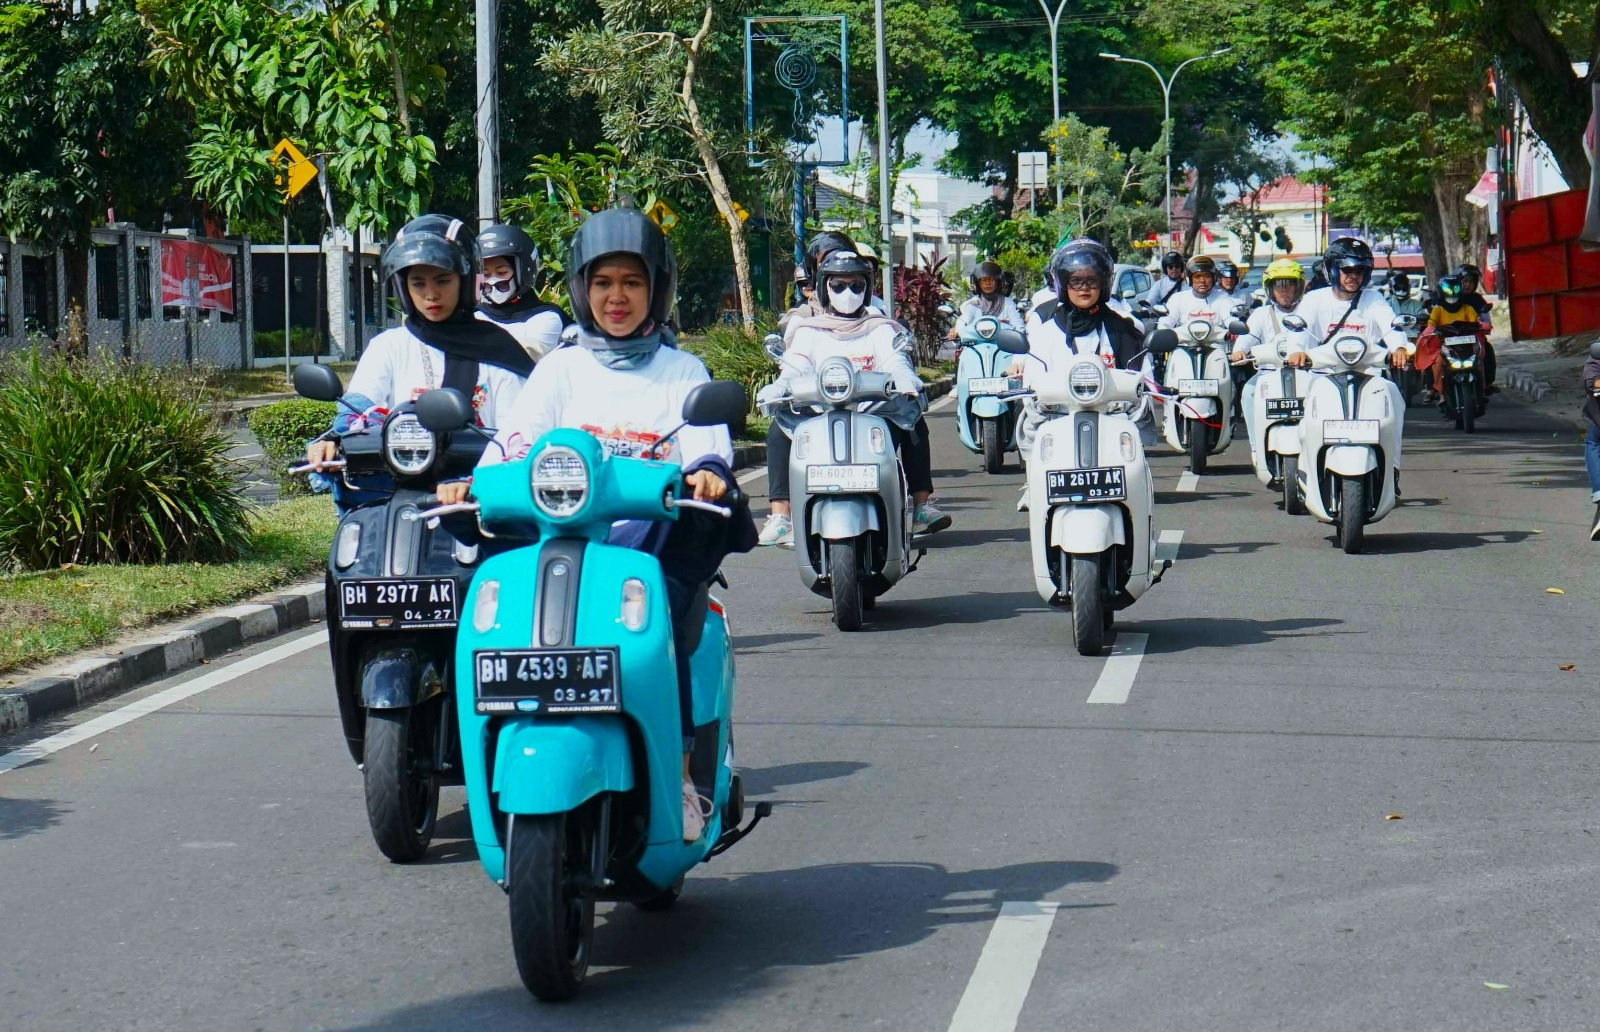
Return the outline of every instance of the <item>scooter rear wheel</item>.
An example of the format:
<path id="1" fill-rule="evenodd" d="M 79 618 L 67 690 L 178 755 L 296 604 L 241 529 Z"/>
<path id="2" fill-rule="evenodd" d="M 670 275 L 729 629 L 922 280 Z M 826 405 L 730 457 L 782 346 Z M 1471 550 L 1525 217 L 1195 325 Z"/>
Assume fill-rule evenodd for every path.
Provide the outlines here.
<path id="1" fill-rule="evenodd" d="M 980 419 L 980 434 L 984 471 L 989 474 L 997 474 L 1002 471 L 1005 451 L 1000 420 L 993 418 Z"/>
<path id="2" fill-rule="evenodd" d="M 1103 649 L 1110 622 L 1107 618 L 1109 609 L 1102 590 L 1103 581 L 1102 568 L 1104 556 L 1099 554 L 1087 556 L 1062 554 L 1066 559 L 1063 565 L 1067 566 L 1070 586 L 1074 646 L 1081 656 L 1097 655 Z"/>
<path id="3" fill-rule="evenodd" d="M 1337 526 L 1339 543 L 1346 554 L 1358 554 L 1362 551 L 1366 513 L 1365 485 L 1363 477 L 1343 477 L 1340 482 L 1340 507 Z"/>
<path id="4" fill-rule="evenodd" d="M 419 708 L 367 710 L 362 771 L 367 809 L 372 835 L 381 852 L 392 861 L 405 864 L 423 858 L 435 831 L 439 786 L 437 776 L 418 769 L 431 755 L 432 727 Z"/>
<path id="5" fill-rule="evenodd" d="M 507 863 L 509 909 L 513 949 L 519 974 L 526 988 L 539 999 L 552 1002 L 572 999 L 580 990 L 588 968 L 594 925 L 594 896 L 579 889 L 580 881 L 589 874 L 588 847 L 583 823 L 572 814 L 514 816 Z"/>
<path id="6" fill-rule="evenodd" d="M 1300 493 L 1298 482 L 1298 456 L 1286 455 L 1280 457 L 1280 470 L 1282 485 L 1284 511 L 1288 515 L 1302 515 L 1306 512 Z"/>
<path id="7" fill-rule="evenodd" d="M 864 597 L 856 539 L 827 542 L 829 571 L 834 624 L 841 631 L 851 632 L 860 629 L 863 621 Z"/>

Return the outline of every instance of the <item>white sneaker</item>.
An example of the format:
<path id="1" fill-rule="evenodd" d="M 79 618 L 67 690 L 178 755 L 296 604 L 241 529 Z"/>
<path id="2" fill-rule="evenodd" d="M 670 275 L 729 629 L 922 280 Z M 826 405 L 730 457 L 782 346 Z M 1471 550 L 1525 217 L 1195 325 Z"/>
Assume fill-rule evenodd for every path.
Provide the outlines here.
<path id="1" fill-rule="evenodd" d="M 683 840 L 687 843 L 696 842 L 701 838 L 712 807 L 712 802 L 699 795 L 693 781 L 687 779 L 682 782 L 681 792 L 682 802 Z"/>
<path id="2" fill-rule="evenodd" d="M 791 515 L 771 513 L 764 522 L 758 538 L 758 546 L 768 546 L 793 547 L 793 527 Z"/>

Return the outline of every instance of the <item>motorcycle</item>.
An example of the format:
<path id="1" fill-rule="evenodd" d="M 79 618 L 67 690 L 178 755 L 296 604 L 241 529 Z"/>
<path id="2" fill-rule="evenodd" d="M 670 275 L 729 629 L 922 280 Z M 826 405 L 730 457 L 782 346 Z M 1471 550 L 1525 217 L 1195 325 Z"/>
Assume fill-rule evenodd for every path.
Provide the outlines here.
<path id="1" fill-rule="evenodd" d="M 994 335 L 1002 327 L 998 319 L 986 316 L 976 320 L 972 328 L 962 330 L 960 337 L 961 348 L 956 377 L 956 422 L 961 442 L 968 450 L 982 454 L 984 472 L 993 474 L 1001 472 L 1005 454 L 1017 448 L 1017 430 L 1020 401 L 1005 402 L 999 397 L 1012 386 L 1006 370 L 1009 357 L 993 344 Z"/>
<path id="2" fill-rule="evenodd" d="M 1163 422 L 1163 437 L 1172 448 L 1189 455 L 1189 471 L 1198 475 L 1205 473 L 1208 456 L 1225 450 L 1231 442 L 1233 430 L 1232 411 L 1233 385 L 1226 334 L 1239 331 L 1232 327 L 1224 328 L 1204 319 L 1194 319 L 1177 330 L 1178 344 L 1167 358 L 1163 382 L 1167 399 Z"/>
<path id="3" fill-rule="evenodd" d="M 1475 432 L 1476 420 L 1486 414 L 1489 402 L 1479 370 L 1480 359 L 1483 354 L 1483 336 L 1475 327 L 1467 332 L 1452 332 L 1448 329 L 1438 333 L 1440 347 L 1436 361 L 1442 363 L 1443 389 L 1440 393 L 1440 408 L 1443 416 L 1454 420 L 1455 426 L 1469 434 Z"/>
<path id="4" fill-rule="evenodd" d="M 1370 344 L 1360 336 L 1345 335 L 1307 351 L 1316 372 L 1306 393 L 1300 427 L 1303 467 L 1297 471 L 1300 492 L 1311 515 L 1336 527 L 1338 543 L 1348 555 L 1362 551 L 1365 527 L 1384 518 L 1396 505 L 1394 467 L 1403 430 L 1403 404 L 1395 404 L 1381 370 L 1389 353 L 1382 344 Z"/>
<path id="5" fill-rule="evenodd" d="M 1292 314 L 1280 319 L 1282 330 L 1275 339 L 1257 344 L 1250 353 L 1259 372 L 1246 420 L 1252 461 L 1257 478 L 1264 486 L 1281 489 L 1285 514 L 1304 515 L 1298 487 L 1298 473 L 1301 450 L 1299 424 L 1303 414 L 1304 400 L 1312 378 L 1311 371 L 1287 366 L 1284 361 L 1291 353 L 1302 350 L 1294 336 L 1306 330 L 1306 321 Z"/>
<path id="6" fill-rule="evenodd" d="M 513 951 L 524 985 L 542 1001 L 566 1000 L 579 993 L 590 962 L 596 900 L 623 900 L 649 911 L 668 909 L 679 897 L 687 871 L 736 844 L 770 812 L 770 804 L 758 804 L 751 824 L 743 829 L 743 790 L 733 764 L 731 717 L 734 692 L 733 650 L 724 605 L 703 588 L 691 608 L 694 737 L 689 770 L 698 790 L 714 803 L 703 836 L 693 843 L 682 839 L 680 786 L 683 745 L 671 614 L 660 562 L 649 553 L 605 544 L 615 520 L 671 521 L 690 507 L 730 517 L 734 509 L 685 497 L 682 470 L 677 464 L 611 455 L 587 432 L 564 428 L 544 433 L 523 459 L 485 467 L 474 475 L 474 500 L 422 510 L 419 520 L 475 512 L 482 530 L 514 544 L 481 564 L 462 603 L 470 619 L 458 636 L 454 667 L 462 689 L 456 698 L 468 808 L 475 845 L 484 871 L 507 893 Z M 746 411 L 742 386 L 724 381 L 699 385 L 681 410 L 685 425 L 708 426 L 735 422 Z M 441 434 L 466 424 L 471 410 L 459 392 L 438 389 L 416 402 L 423 425 Z"/>
<path id="7" fill-rule="evenodd" d="M 891 423 L 912 434 L 926 406 L 922 397 L 892 393 L 887 374 L 855 369 L 847 358 L 823 360 L 814 373 L 795 380 L 788 395 L 765 403 L 764 410 L 793 441 L 790 463 L 792 484 L 802 485 L 806 496 L 793 512 L 795 549 L 802 583 L 813 592 L 831 600 L 833 622 L 840 631 L 857 631 L 879 597 L 916 569 L 926 549 L 912 557 L 913 506 L 890 430 Z"/>
<path id="8" fill-rule="evenodd" d="M 460 784 L 460 761 L 452 703 L 455 687 L 453 660 L 461 599 L 479 561 L 481 545 L 458 540 L 445 529 L 423 527 L 410 518 L 425 505 L 438 481 L 471 473 L 493 431 L 432 433 L 421 425 L 413 402 L 398 406 L 378 424 L 363 420 L 360 428 L 336 436 L 342 457 L 323 466 L 340 474 L 351 489 L 358 486 L 352 479 L 391 473 L 395 490 L 385 500 L 356 507 L 341 517 L 326 566 L 326 606 L 336 699 L 347 747 L 362 773 L 370 828 L 381 853 L 395 862 L 417 861 L 425 854 L 434 833 L 440 784 Z M 298 393 L 313 400 L 343 402 L 340 377 L 326 366 L 307 363 L 296 368 L 293 381 Z M 290 472 L 311 472 L 308 464 Z"/>
<path id="9" fill-rule="evenodd" d="M 1114 627 L 1115 613 L 1130 606 L 1163 576 L 1171 561 L 1157 561 L 1153 523 L 1154 489 L 1136 421 L 1140 413 L 1129 408 L 1148 404 L 1140 371 L 1109 368 L 1099 356 L 1078 356 L 1063 369 L 1046 369 L 1031 389 L 1017 394 L 1032 397 L 1041 409 L 1059 412 L 1036 429 L 1028 470 L 1030 548 L 1036 590 L 1048 604 L 1071 609 L 1074 647 L 1083 656 L 1098 654 Z M 1003 329 L 996 337 L 999 348 L 1012 354 L 1027 354 L 1030 348 L 1022 335 Z M 1168 353 L 1179 343 L 1171 330 L 1157 330 L 1148 338 L 1151 353 Z"/>

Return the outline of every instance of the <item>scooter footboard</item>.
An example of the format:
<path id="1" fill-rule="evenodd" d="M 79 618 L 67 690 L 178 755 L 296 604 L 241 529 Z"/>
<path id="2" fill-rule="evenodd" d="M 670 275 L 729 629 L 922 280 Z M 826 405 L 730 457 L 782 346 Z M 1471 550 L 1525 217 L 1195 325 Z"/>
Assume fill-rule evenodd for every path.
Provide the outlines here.
<path id="1" fill-rule="evenodd" d="M 1061 506 L 1051 513 L 1050 546 L 1076 554 L 1096 554 L 1116 545 L 1123 545 L 1127 543 L 1122 511 L 1118 506 L 1106 504 L 1088 506 Z"/>
<path id="2" fill-rule="evenodd" d="M 1378 468 L 1378 458 L 1376 450 L 1367 445 L 1352 445 L 1346 444 L 1327 446 L 1324 458 L 1324 466 L 1328 472 L 1350 477 L 1361 476 Z"/>

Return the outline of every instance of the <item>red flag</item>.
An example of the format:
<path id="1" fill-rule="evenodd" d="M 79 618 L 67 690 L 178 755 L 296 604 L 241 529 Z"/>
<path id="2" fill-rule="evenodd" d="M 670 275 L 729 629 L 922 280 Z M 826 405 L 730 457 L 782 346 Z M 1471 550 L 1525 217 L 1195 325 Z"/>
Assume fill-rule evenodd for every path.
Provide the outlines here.
<path id="1" fill-rule="evenodd" d="M 217 310 L 230 314 L 234 313 L 232 262 L 228 255 L 208 245 L 182 240 L 163 240 L 161 250 L 162 288 L 162 305 Z"/>

